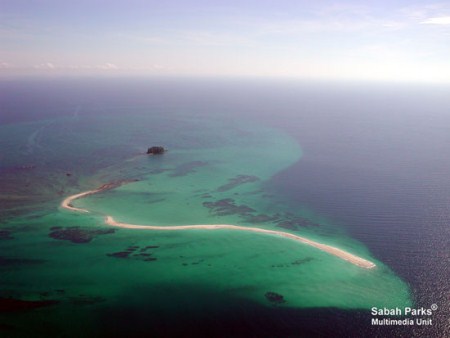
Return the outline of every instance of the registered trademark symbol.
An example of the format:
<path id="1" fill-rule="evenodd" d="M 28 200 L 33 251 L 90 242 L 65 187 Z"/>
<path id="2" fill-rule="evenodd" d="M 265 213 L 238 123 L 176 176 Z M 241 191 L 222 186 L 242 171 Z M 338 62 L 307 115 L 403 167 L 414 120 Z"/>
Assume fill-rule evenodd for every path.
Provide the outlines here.
<path id="1" fill-rule="evenodd" d="M 434 311 L 438 309 L 438 308 L 437 304 L 432 304 L 431 307 L 432 310 Z"/>

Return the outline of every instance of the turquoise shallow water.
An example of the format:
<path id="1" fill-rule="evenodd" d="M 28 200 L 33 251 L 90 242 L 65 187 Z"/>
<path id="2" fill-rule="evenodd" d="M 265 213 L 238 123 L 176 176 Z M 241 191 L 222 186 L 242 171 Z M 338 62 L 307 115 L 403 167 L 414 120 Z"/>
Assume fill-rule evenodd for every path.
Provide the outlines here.
<path id="1" fill-rule="evenodd" d="M 75 334 L 100 332 L 101 315 L 118 308 L 156 309 L 176 317 L 184 306 L 194 311 L 204 312 L 222 302 L 242 299 L 270 308 L 315 308 L 368 309 L 373 306 L 402 307 L 412 304 L 408 286 L 387 267 L 373 257 L 363 244 L 351 238 L 342 228 L 303 205 L 287 205 L 265 185 L 271 177 L 301 159 L 302 151 L 297 142 L 282 131 L 243 118 L 238 120 L 221 114 L 207 115 L 184 111 L 163 112 L 146 107 L 104 107 L 70 115 L 41 121 L 14 124 L 1 127 L 3 135 L 1 146 L 5 151 L 6 161 L 2 163 L 12 185 L 5 185 L 10 196 L 1 227 L 7 234 L 0 243 L 2 250 L 1 297 L 26 301 L 56 301 L 31 312 L 18 310 L 1 315 L 1 324 L 25 334 L 34 330 L 42 334 L 66 332 Z M 340 259 L 292 240 L 265 235 L 225 230 L 214 231 L 200 230 L 177 232 L 113 229 L 103 223 L 103 214 L 112 215 L 118 221 L 139 224 L 171 225 L 194 224 L 235 224 L 287 231 L 327 244 L 333 245 L 375 262 L 378 268 L 368 270 L 359 268 Z M 80 214 L 59 208 L 59 204 L 65 196 L 98 187 L 102 184 L 120 180 L 138 180 L 123 186 L 75 201 L 74 206 L 91 210 L 92 214 Z M 146 145 L 163 144 L 170 150 L 162 156 L 144 155 Z M 65 324 L 68 320 L 85 323 L 68 328 Z"/>

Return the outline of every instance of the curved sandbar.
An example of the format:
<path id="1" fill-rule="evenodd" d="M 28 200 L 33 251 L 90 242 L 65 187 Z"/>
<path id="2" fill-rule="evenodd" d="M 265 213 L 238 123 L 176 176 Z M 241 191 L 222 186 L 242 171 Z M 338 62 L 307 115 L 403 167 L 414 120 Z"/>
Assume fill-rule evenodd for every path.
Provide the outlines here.
<path id="1" fill-rule="evenodd" d="M 84 192 L 78 194 L 72 195 L 68 197 L 62 201 L 61 206 L 62 207 L 69 210 L 87 213 L 89 212 L 88 210 L 74 207 L 71 202 L 76 199 L 77 199 L 102 191 L 98 189 L 97 190 L 93 190 Z"/>
<path id="2" fill-rule="evenodd" d="M 61 206 L 62 207 L 69 210 L 81 212 L 86 213 L 90 212 L 89 211 L 85 209 L 77 208 L 72 205 L 72 201 L 85 197 L 89 195 L 93 194 L 107 190 L 113 189 L 127 183 L 134 182 L 137 180 L 121 180 L 123 181 L 118 181 L 105 184 L 94 190 L 91 190 L 83 192 L 73 195 L 69 196 L 62 201 Z"/>
<path id="3" fill-rule="evenodd" d="M 264 229 L 255 227 L 248 227 L 224 224 L 208 225 L 192 225 L 170 226 L 142 225 L 138 225 L 118 222 L 111 216 L 105 216 L 105 222 L 107 225 L 130 229 L 153 230 L 174 231 L 199 229 L 208 230 L 215 230 L 222 229 L 246 231 L 279 236 L 295 240 L 302 243 L 306 244 L 328 253 L 345 260 L 353 264 L 363 268 L 375 268 L 375 264 L 367 260 L 335 247 L 310 240 L 304 237 L 281 231 Z M 120 185 L 120 184 L 107 184 L 97 189 L 76 194 L 68 197 L 61 202 L 61 207 L 69 210 L 87 213 L 88 210 L 74 207 L 71 203 L 73 200 L 85 197 Z"/>

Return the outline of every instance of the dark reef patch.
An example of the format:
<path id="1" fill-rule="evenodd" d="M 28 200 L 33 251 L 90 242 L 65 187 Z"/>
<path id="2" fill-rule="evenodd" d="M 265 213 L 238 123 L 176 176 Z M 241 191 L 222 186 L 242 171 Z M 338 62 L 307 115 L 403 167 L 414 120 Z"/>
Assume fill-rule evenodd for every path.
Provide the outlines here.
<path id="1" fill-rule="evenodd" d="M 98 188 L 98 190 L 103 192 L 104 191 L 112 190 L 121 186 L 124 185 L 135 182 L 137 182 L 140 180 L 138 179 L 121 179 L 117 180 L 104 184 Z"/>
<path id="2" fill-rule="evenodd" d="M 206 260 L 204 259 L 197 259 L 190 262 L 191 263 L 185 262 L 182 263 L 183 266 L 194 265 L 198 265 L 204 262 Z M 210 266 L 212 265 L 207 265 Z"/>
<path id="3" fill-rule="evenodd" d="M 307 257 L 305 258 L 296 260 L 290 263 L 293 265 L 301 265 L 309 262 L 313 260 L 313 258 L 311 257 Z"/>
<path id="4" fill-rule="evenodd" d="M 283 295 L 273 292 L 270 291 L 265 293 L 265 296 L 268 301 L 275 304 L 281 304 L 286 302 Z"/>
<path id="5" fill-rule="evenodd" d="M 140 249 L 140 251 L 145 251 L 149 249 L 155 249 L 160 247 L 157 245 L 148 245 L 150 246 L 146 246 Z"/>
<path id="6" fill-rule="evenodd" d="M 178 166 L 173 170 L 175 171 L 168 176 L 173 177 L 185 176 L 191 173 L 194 173 L 196 168 L 202 167 L 207 165 L 209 163 L 202 161 L 193 161 L 191 162 L 185 163 Z"/>
<path id="7" fill-rule="evenodd" d="M 159 248 L 159 246 L 157 245 L 150 245 L 142 247 L 135 245 L 131 245 L 133 246 L 128 246 L 125 250 L 117 252 L 112 253 L 108 253 L 107 256 L 116 258 L 120 258 L 124 259 L 127 258 L 135 260 L 147 261 L 147 262 L 151 261 L 155 261 L 158 259 L 155 257 L 150 257 L 154 254 L 152 252 L 148 252 L 148 250 L 153 249 Z"/>
<path id="8" fill-rule="evenodd" d="M 280 268 L 289 267 L 289 265 L 285 264 L 277 264 L 275 265 L 271 265 L 271 268 Z"/>
<path id="9" fill-rule="evenodd" d="M 11 231 L 7 230 L 0 230 L 0 240 L 11 240 L 15 238 L 11 236 Z"/>
<path id="10" fill-rule="evenodd" d="M 100 229 L 96 230 L 74 226 L 65 228 L 61 227 L 52 227 L 50 230 L 49 237 L 59 240 L 66 240 L 76 244 L 82 244 L 91 242 L 96 236 L 101 235 L 111 234 L 116 232 L 116 229 Z"/>
<path id="11" fill-rule="evenodd" d="M 277 223 L 277 226 L 283 228 L 291 230 L 296 230 L 300 227 L 304 227 L 319 226 L 319 224 L 311 221 L 307 219 L 300 217 L 285 216 L 288 218 Z"/>
<path id="12" fill-rule="evenodd" d="M 13 267 L 21 266 L 36 265 L 41 264 L 45 262 L 45 260 L 34 259 L 16 258 L 9 258 L 1 256 L 0 257 L 0 267 L 2 267 L 15 266 Z"/>
<path id="13" fill-rule="evenodd" d="M 249 175 L 239 175 L 235 177 L 228 180 L 228 183 L 217 188 L 218 193 L 219 192 L 224 192 L 232 189 L 240 185 L 247 183 L 255 182 L 260 180 L 257 176 Z"/>
<path id="14" fill-rule="evenodd" d="M 219 216 L 232 215 L 236 214 L 244 216 L 248 216 L 249 213 L 255 212 L 255 210 L 245 205 L 236 205 L 233 199 L 228 198 L 222 199 L 215 202 L 203 202 L 203 206 L 212 210 L 214 214 Z"/>
<path id="15" fill-rule="evenodd" d="M 171 170 L 169 169 L 159 168 L 161 169 L 153 169 L 148 171 L 147 173 L 151 175 L 157 175 L 165 172 Z"/>
<path id="16" fill-rule="evenodd" d="M 118 258 L 128 258 L 128 256 L 129 256 L 131 252 L 127 251 L 119 251 L 121 252 L 108 253 L 107 256 Z"/>
<path id="17" fill-rule="evenodd" d="M 287 264 L 275 264 L 271 265 L 271 268 L 289 268 L 289 267 L 301 265 L 309 262 L 313 260 L 313 258 L 311 257 L 305 257 L 307 258 L 299 259 Z"/>
<path id="18" fill-rule="evenodd" d="M 165 198 L 157 198 L 155 199 L 149 199 L 145 202 L 149 204 L 154 204 L 162 202 L 166 200 Z"/>
<path id="19" fill-rule="evenodd" d="M 226 198 L 213 202 L 211 201 L 203 202 L 202 205 L 218 216 L 239 215 L 245 222 L 254 224 L 267 223 L 272 223 L 277 226 L 283 228 L 296 231 L 300 227 L 304 227 L 319 226 L 319 224 L 302 217 L 299 217 L 291 213 L 262 214 L 256 214 L 254 209 L 246 205 L 237 205 L 234 199 Z"/>
<path id="20" fill-rule="evenodd" d="M 82 294 L 74 297 L 69 297 L 68 299 L 71 304 L 78 306 L 85 306 L 97 304 L 106 301 L 106 299 L 102 297 L 98 296 L 91 296 Z"/>
<path id="21" fill-rule="evenodd" d="M 31 310 L 39 308 L 51 306 L 56 305 L 60 303 L 60 301 L 54 300 L 24 300 L 13 298 L 0 298 L 0 312 L 17 312 Z"/>
<path id="22" fill-rule="evenodd" d="M 271 216 L 264 214 L 260 214 L 256 215 L 250 215 L 244 219 L 248 222 L 251 223 L 260 223 L 273 222 L 278 220 L 280 219 L 276 216 Z"/>

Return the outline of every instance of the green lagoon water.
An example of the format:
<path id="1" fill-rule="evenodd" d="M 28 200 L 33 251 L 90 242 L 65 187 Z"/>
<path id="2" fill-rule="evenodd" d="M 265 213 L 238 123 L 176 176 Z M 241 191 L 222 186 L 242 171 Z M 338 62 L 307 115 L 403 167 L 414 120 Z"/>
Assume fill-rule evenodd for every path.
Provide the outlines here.
<path id="1" fill-rule="evenodd" d="M 266 185 L 271 177 L 301 159 L 301 145 L 281 131 L 244 118 L 237 119 L 223 114 L 212 114 L 184 111 L 165 111 L 142 107 L 108 107 L 92 108 L 71 108 L 75 113 L 0 126 L 3 168 L 17 168 L 4 173 L 3 211 L 1 228 L 10 238 L 1 241 L 1 297 L 25 300 L 54 300 L 60 303 L 30 311 L 13 311 L 0 314 L 0 322 L 6 332 L 47 334 L 96 334 L 123 309 L 130 309 L 127 313 L 145 321 L 148 316 L 195 316 L 239 299 L 272 308 L 334 308 L 350 310 L 369 309 L 374 306 L 398 307 L 411 306 L 411 297 L 407 285 L 381 262 L 374 258 L 363 244 L 349 237 L 343 228 L 305 206 L 286 203 L 285 198 L 274 194 Z M 105 214 L 112 215 L 117 221 L 138 224 L 167 225 L 200 224 L 232 224 L 286 231 L 346 250 L 376 263 L 376 269 L 363 269 L 316 249 L 291 240 L 274 236 L 227 230 L 158 231 L 115 229 L 114 233 L 100 233 L 112 228 L 102 222 Z M 74 202 L 75 206 L 92 210 L 89 215 L 61 209 L 58 205 L 65 196 L 96 188 L 109 181 L 138 180 Z M 50 237 L 53 232 L 71 228 L 81 231 L 97 231 L 88 242 L 78 243 Z M 151 145 L 163 145 L 170 150 L 162 156 L 148 156 L 142 153 Z M 268 291 L 284 296 L 284 302 L 272 302 L 267 296 Z M 116 253 L 131 252 L 125 259 Z M 16 169 L 28 165 L 36 166 L 31 169 Z"/>

